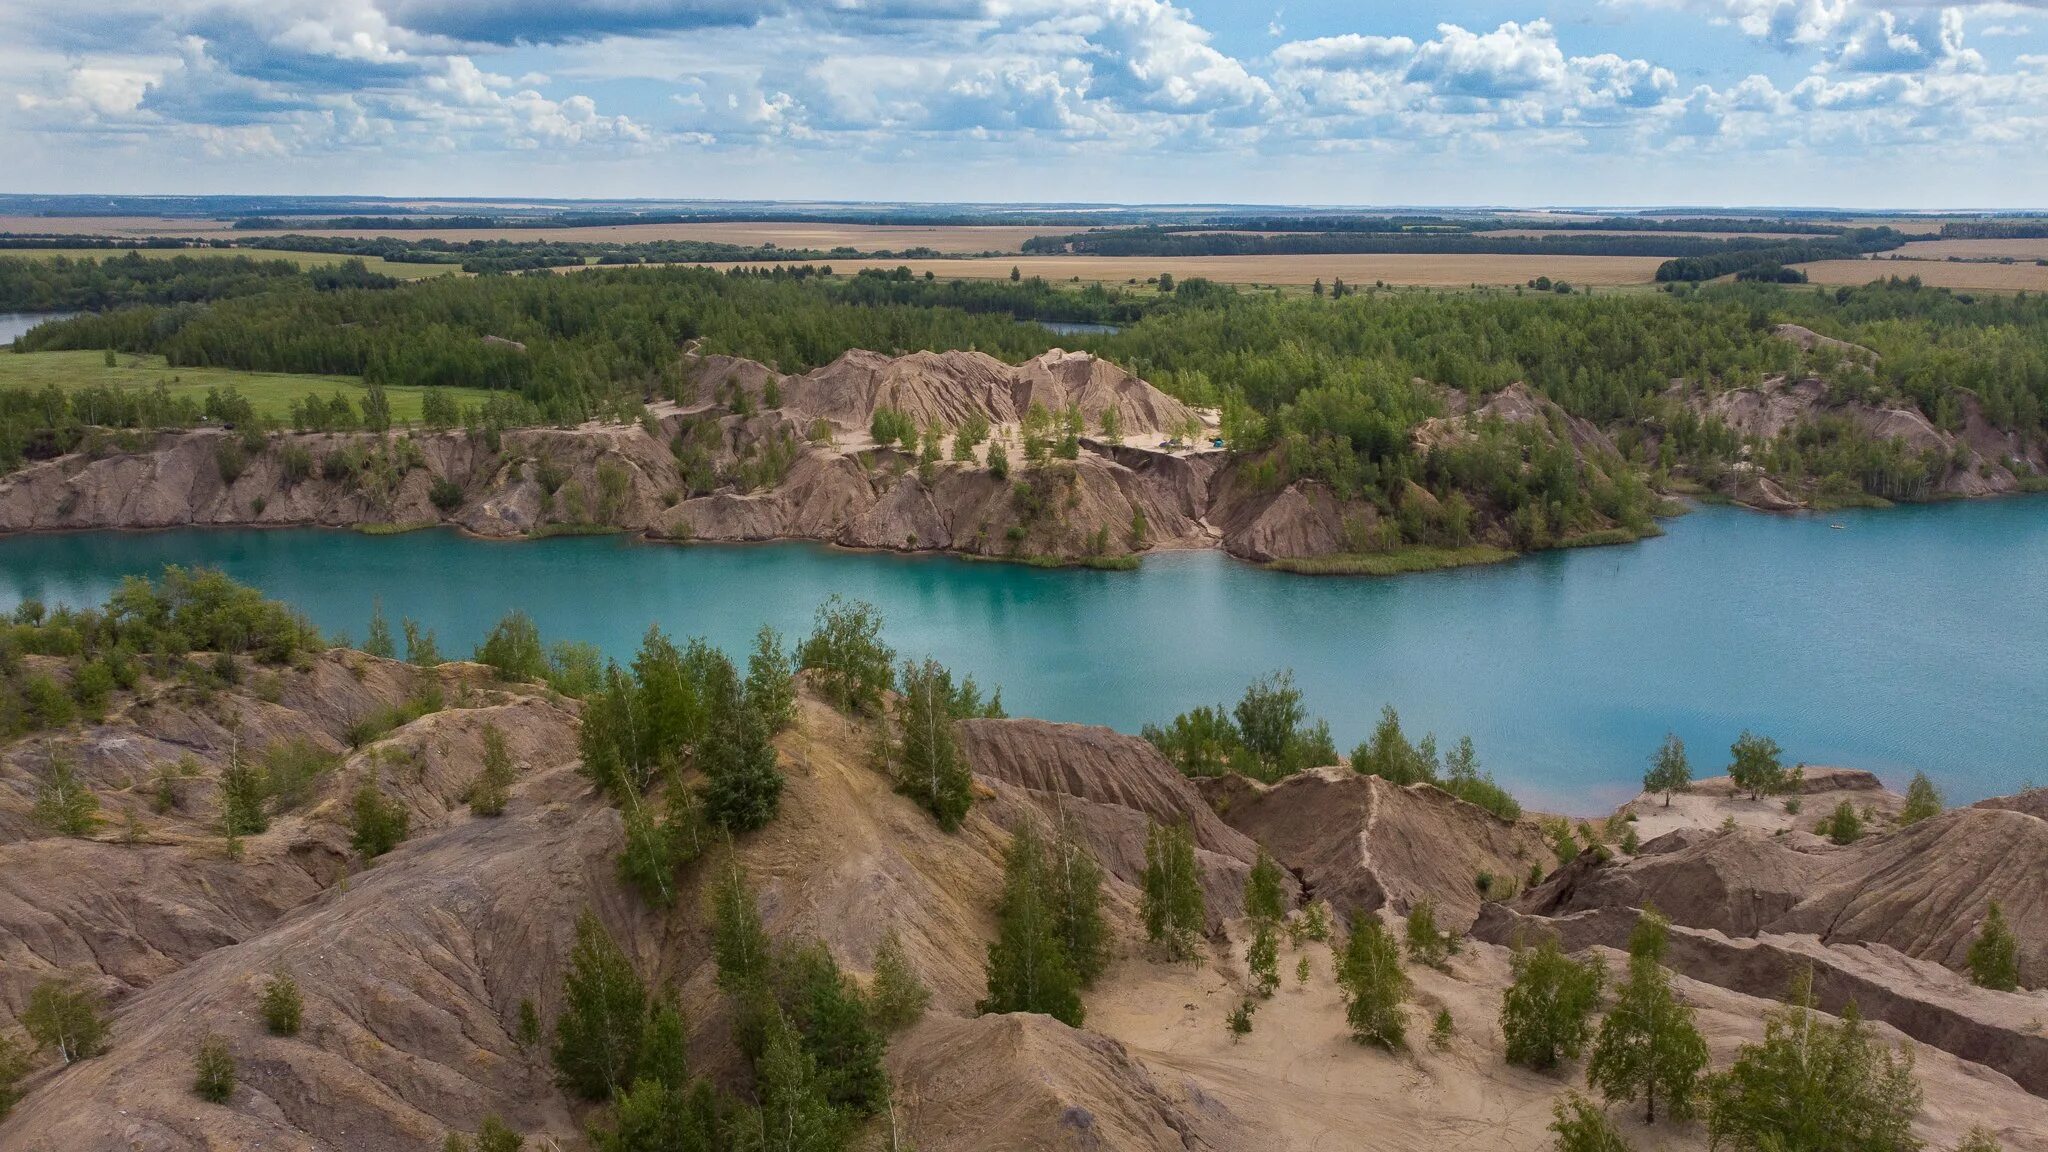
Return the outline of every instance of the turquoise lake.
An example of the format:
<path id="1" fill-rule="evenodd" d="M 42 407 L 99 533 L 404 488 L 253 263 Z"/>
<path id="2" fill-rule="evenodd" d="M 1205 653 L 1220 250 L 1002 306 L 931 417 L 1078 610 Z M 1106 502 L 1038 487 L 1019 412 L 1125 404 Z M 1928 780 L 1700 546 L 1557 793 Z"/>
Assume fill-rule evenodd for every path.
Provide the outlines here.
<path id="1" fill-rule="evenodd" d="M 361 638 L 373 599 L 436 630 L 443 652 L 466 654 L 503 612 L 523 606 L 550 638 L 586 639 L 625 659 L 650 623 L 742 652 L 763 621 L 795 639 L 807 632 L 815 606 L 833 591 L 877 604 L 900 655 L 931 655 L 1002 690 L 1010 713 L 1136 729 L 1197 704 L 1234 701 L 1250 678 L 1286 667 L 1346 750 L 1369 731 L 1383 703 L 1397 706 L 1411 734 L 1472 735 L 1484 765 L 1529 802 L 1586 813 L 1630 795 L 1667 728 L 1686 739 L 1698 776 L 1719 772 L 1740 729 L 1773 735 L 1791 761 L 1869 767 L 1897 785 L 1922 768 L 1958 803 L 2048 780 L 2048 498 L 2029 498 L 1791 518 L 1709 507 L 1667 523 L 1667 536 L 1631 545 L 1547 554 L 1493 567 L 1383 579 L 1309 578 L 1264 572 L 1209 551 L 1150 556 L 1138 572 L 1049 571 L 950 559 L 850 553 L 811 545 L 675 546 L 604 537 L 494 543 L 437 531 L 390 537 L 312 530 L 57 534 L 0 538 L 0 608 L 29 596 L 77 605 L 100 601 L 123 576 L 168 564 L 211 565 L 296 605 L 323 629 Z"/>

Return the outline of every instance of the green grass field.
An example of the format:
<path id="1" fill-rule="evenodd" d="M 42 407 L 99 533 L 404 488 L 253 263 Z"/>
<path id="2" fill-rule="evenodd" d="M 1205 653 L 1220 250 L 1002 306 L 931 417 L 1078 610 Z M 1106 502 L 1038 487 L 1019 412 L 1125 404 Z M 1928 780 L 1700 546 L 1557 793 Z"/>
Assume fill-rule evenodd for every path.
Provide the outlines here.
<path id="1" fill-rule="evenodd" d="M 145 257 L 166 259 L 178 256 L 246 256 L 257 260 L 278 259 L 289 260 L 303 267 L 337 264 L 353 258 L 344 254 L 258 249 L 164 248 L 104 249 L 0 249 L 0 258 L 45 259 L 64 257 L 75 259 L 103 259 L 123 257 L 132 251 Z M 453 264 L 401 263 L 373 256 L 361 258 L 368 270 L 401 279 L 416 279 L 461 273 L 460 265 Z"/>
<path id="2" fill-rule="evenodd" d="M 90 387 L 152 388 L 162 380 L 173 394 L 202 400 L 208 388 L 232 385 L 252 403 L 258 413 L 280 421 L 288 419 L 291 403 L 315 391 L 325 397 L 339 391 L 355 400 L 366 390 L 358 377 L 254 372 L 215 368 L 172 368 L 163 357 L 117 354 L 115 367 L 106 366 L 102 351 L 70 351 L 11 353 L 0 350 L 0 388 L 41 388 L 50 384 L 69 391 Z M 386 392 L 396 421 L 420 421 L 423 387 L 388 386 Z M 478 389 L 446 389 L 452 398 L 465 407 L 482 403 L 490 394 Z"/>

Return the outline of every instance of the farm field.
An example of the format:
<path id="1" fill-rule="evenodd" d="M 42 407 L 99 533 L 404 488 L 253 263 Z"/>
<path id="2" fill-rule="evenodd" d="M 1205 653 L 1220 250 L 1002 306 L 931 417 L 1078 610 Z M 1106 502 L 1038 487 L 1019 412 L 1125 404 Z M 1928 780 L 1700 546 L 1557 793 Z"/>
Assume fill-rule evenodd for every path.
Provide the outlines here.
<path id="1" fill-rule="evenodd" d="M 2032 263 L 1960 263 L 1943 260 L 1879 260 L 1823 261 L 1797 265 L 1813 283 L 1836 285 L 1861 285 L 1880 278 L 1917 276 L 1925 284 L 1940 287 L 1994 291 L 2048 291 L 2048 268 Z"/>
<path id="2" fill-rule="evenodd" d="M 341 263 L 353 258 L 362 259 L 368 270 L 401 279 L 416 279 L 461 273 L 458 264 L 407 263 L 386 261 L 380 257 L 351 257 L 345 254 L 254 249 L 218 249 L 214 248 L 180 249 L 155 248 L 115 249 L 80 248 L 76 249 L 49 248 L 45 249 L 0 249 L 0 258 L 36 259 L 41 258 L 103 259 L 120 258 L 133 251 L 147 258 L 167 259 L 181 255 L 197 257 L 227 255 L 244 255 L 256 260 L 279 259 L 291 261 L 304 268 Z"/>
<path id="3" fill-rule="evenodd" d="M 1538 238 L 1558 236 L 1601 237 L 1634 237 L 1641 236 L 1664 237 L 1742 238 L 1765 238 L 1789 241 L 1820 236 L 1822 233 L 1787 233 L 1742 231 L 1724 232 L 1705 230 L 1609 229 L 1497 229 L 1472 233 L 1476 236 L 1498 238 Z"/>
<path id="4" fill-rule="evenodd" d="M 984 259 L 884 261 L 831 260 L 835 273 L 847 273 L 870 267 L 888 269 L 905 266 L 919 276 L 929 270 L 941 278 L 1004 278 L 1016 267 L 1024 276 L 1116 283 L 1142 281 L 1167 273 L 1179 278 L 1203 277 L 1225 283 L 1287 286 L 1308 285 L 1320 277 L 1326 284 L 1339 277 L 1361 287 L 1381 280 L 1391 285 L 1452 288 L 1473 285 L 1513 286 L 1543 275 L 1578 285 L 1610 286 L 1650 284 L 1661 257 L 1475 255 L 1471 254 L 1330 254 L 1193 257 L 1126 257 L 1040 256 Z M 743 267 L 767 267 L 762 262 L 745 262 Z"/>
<path id="5" fill-rule="evenodd" d="M 2048 236 L 2035 238 L 1949 239 L 1908 243 L 1890 254 L 1922 259 L 1947 259 L 1951 257 L 1974 259 L 2005 257 L 2030 260 L 2048 259 Z"/>
<path id="6" fill-rule="evenodd" d="M 1017 252 L 1025 239 L 1059 229 L 1005 226 L 970 226 L 948 227 L 841 224 L 825 222 L 757 223 L 753 222 L 651 224 L 558 228 L 515 228 L 388 230 L 293 230 L 302 235 L 333 237 L 393 236 L 404 239 L 554 241 L 634 243 L 683 240 L 751 246 L 770 244 L 785 248 L 896 250 L 922 247 L 950 253 Z M 238 236 L 284 235 L 288 233 L 243 231 Z"/>
<path id="7" fill-rule="evenodd" d="M 334 229 L 232 230 L 225 221 L 136 217 L 86 218 L 0 217 L 0 233 L 61 234 L 140 238 L 150 236 L 175 237 L 244 238 L 293 234 L 333 237 L 393 236 L 408 239 L 618 242 L 631 243 L 671 240 L 690 240 L 752 246 L 771 244 L 787 248 L 894 250 L 923 247 L 949 253 L 1014 252 L 1031 236 L 1080 229 L 1009 226 L 929 226 L 841 224 L 832 222 L 704 223 L 643 224 L 573 228 L 381 229 Z"/>
<path id="8" fill-rule="evenodd" d="M 169 366 L 163 357 L 119 354 L 114 367 L 106 367 L 103 351 L 0 353 L 0 389 L 57 387 L 69 391 L 98 386 L 121 388 L 154 388 L 161 380 L 173 395 L 202 399 L 209 388 L 232 386 L 250 401 L 258 413 L 281 421 L 288 418 L 291 404 L 316 391 L 326 397 L 338 391 L 356 401 L 367 391 L 358 377 L 255 372 L 231 369 Z M 422 386 L 389 386 L 385 389 L 395 420 L 416 422 L 421 419 Z M 462 406 L 479 404 L 491 394 L 477 389 L 453 388 L 444 390 Z"/>

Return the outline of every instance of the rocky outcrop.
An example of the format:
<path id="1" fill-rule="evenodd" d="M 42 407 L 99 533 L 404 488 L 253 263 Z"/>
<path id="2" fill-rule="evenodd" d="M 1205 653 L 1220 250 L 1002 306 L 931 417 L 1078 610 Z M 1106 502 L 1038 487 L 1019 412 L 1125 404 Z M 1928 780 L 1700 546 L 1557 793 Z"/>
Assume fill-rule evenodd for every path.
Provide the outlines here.
<path id="1" fill-rule="evenodd" d="M 2033 999 L 1979 989 L 1939 965 L 1914 959 L 1884 945 L 1830 945 L 1810 935 L 1769 933 L 1740 938 L 1710 929 L 1675 926 L 1669 931 L 1666 965 L 1691 979 L 1768 1001 L 1781 998 L 1797 976 L 1811 972 L 1816 1008 L 1839 1015 L 1852 1002 L 1863 1016 L 1889 1025 L 1910 1038 L 2008 1076 L 2027 1091 L 2048 1096 L 2048 1039 L 2026 1015 L 2037 1010 Z M 1570 952 L 1595 947 L 1624 953 L 1638 914 L 1626 906 L 1605 907 L 1560 917 L 1529 916 L 1499 904 L 1486 904 L 1471 933 L 1478 940 L 1511 946 L 1550 933 Z"/>
<path id="2" fill-rule="evenodd" d="M 1525 823 L 1505 820 L 1425 783 L 1404 787 L 1339 766 L 1304 771 L 1268 787 L 1245 781 L 1222 807 L 1222 819 L 1265 847 L 1300 880 L 1309 896 L 1330 902 L 1341 914 L 1358 915 L 1386 908 L 1404 914 L 1423 898 L 1435 901 L 1439 923 L 1461 930 L 1477 916 L 1481 903 L 1477 878 L 1489 873 L 1504 890 L 1537 863 L 1547 868 L 1553 857 L 1537 829 Z"/>
<path id="3" fill-rule="evenodd" d="M 805 375 L 775 378 L 782 405 L 807 417 L 821 417 L 850 432 L 864 433 L 876 411 L 886 407 L 907 413 L 921 428 L 935 422 L 956 428 L 976 414 L 996 425 L 1018 424 L 1035 404 L 1055 413 L 1077 406 L 1093 425 L 1104 410 L 1115 409 L 1127 433 L 1149 435 L 1176 432 L 1195 415 L 1184 405 L 1109 362 L 1085 353 L 1053 350 L 1015 366 L 981 352 L 917 352 L 897 357 L 857 349 Z M 708 402 L 735 381 L 757 395 L 771 376 L 738 370 L 731 362 L 706 363 L 699 377 L 700 396 Z"/>
<path id="4" fill-rule="evenodd" d="M 1218 818 L 1191 784 L 1147 741 L 1101 728 L 1022 720 L 969 720 L 957 725 L 962 751 L 975 774 L 1013 804 L 1025 806 L 1050 829 L 1065 821 L 1077 830 L 1107 872 L 1135 888 L 1141 887 L 1149 825 L 1186 823 L 1193 834 L 1212 926 L 1242 914 L 1244 881 L 1259 852 L 1253 840 Z"/>
<path id="5" fill-rule="evenodd" d="M 1962 417 L 1960 429 L 1946 432 L 1907 401 L 1881 402 L 1833 392 L 1822 379 L 1773 376 L 1755 385 L 1714 391 L 1679 381 L 1664 396 L 1685 406 L 1704 419 L 1719 422 L 1758 450 L 1825 419 L 1841 420 L 1871 439 L 1896 441 L 1907 452 L 1935 462 L 1935 478 L 1928 496 L 1985 497 L 2021 491 L 2020 476 L 2048 472 L 2048 447 L 1994 428 L 1984 416 L 1981 403 L 1967 392 L 1953 393 Z M 1806 506 L 1812 493 L 1765 473 L 1756 463 L 1740 462 L 1720 477 L 1720 491 L 1739 503 L 1765 510 L 1789 510 Z M 1805 347 L 1836 346 L 1875 360 L 1874 353 L 1788 325 L 1779 326 L 1804 335 L 1791 337 Z"/>

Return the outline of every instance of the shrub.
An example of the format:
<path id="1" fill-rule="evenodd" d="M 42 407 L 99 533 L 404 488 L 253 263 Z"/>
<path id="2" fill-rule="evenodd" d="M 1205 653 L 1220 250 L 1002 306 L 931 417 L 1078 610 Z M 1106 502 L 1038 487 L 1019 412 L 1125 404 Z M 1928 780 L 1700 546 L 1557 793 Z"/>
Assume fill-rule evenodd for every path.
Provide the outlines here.
<path id="1" fill-rule="evenodd" d="M 300 1030 L 303 1006 L 301 994 L 292 975 L 281 969 L 271 975 L 261 996 L 260 1008 L 267 1029 L 274 1035 L 293 1036 Z"/>
<path id="2" fill-rule="evenodd" d="M 224 1104 L 233 1094 L 236 1076 L 235 1060 L 224 1037 L 210 1033 L 202 1039 L 195 1057 L 195 1077 L 193 1088 L 195 1095 L 211 1103 Z"/>
<path id="3" fill-rule="evenodd" d="M 1580 1055 L 1590 1034 L 1590 1016 L 1598 1006 L 1605 973 L 1597 961 L 1576 962 L 1565 955 L 1555 936 L 1546 935 L 1536 946 L 1517 949 L 1511 961 L 1513 981 L 1504 994 L 1500 1020 L 1509 1062 L 1546 1071 Z"/>
<path id="4" fill-rule="evenodd" d="M 2015 991 L 2021 986 L 2016 937 L 2007 924 L 1998 902 L 1992 900 L 1978 936 L 1969 949 L 1967 959 L 1973 982 L 1983 987 L 2003 991 Z"/>
<path id="5" fill-rule="evenodd" d="M 241 443 L 233 438 L 222 439 L 215 449 L 215 460 L 220 477 L 224 485 L 232 485 L 247 469 L 248 462 L 246 453 Z"/>
<path id="6" fill-rule="evenodd" d="M 896 1031 L 915 1023 L 926 1010 L 931 994 L 912 969 L 897 937 L 893 930 L 884 940 L 877 952 L 869 1001 L 871 1013 L 877 1026 L 886 1031 Z"/>
<path id="7" fill-rule="evenodd" d="M 356 791 L 351 806 L 352 845 L 368 859 L 373 859 L 390 851 L 407 836 L 409 829 L 409 813 L 399 804 L 388 799 L 373 779 L 364 782 Z"/>
<path id="8" fill-rule="evenodd" d="M 1553 1107 L 1553 1119 L 1550 1129 L 1556 1136 L 1554 1152 L 1631 1152 L 1631 1147 L 1623 1138 L 1603 1111 L 1591 1101 L 1575 1092 L 1570 1092 L 1556 1101 Z"/>
<path id="9" fill-rule="evenodd" d="M 1337 981 L 1345 996 L 1347 1020 L 1355 1041 L 1392 1049 L 1401 1045 L 1406 1032 L 1402 1008 L 1409 982 L 1401 970 L 1398 946 L 1377 919 L 1365 914 L 1356 920 L 1337 963 Z"/>
<path id="10" fill-rule="evenodd" d="M 1938 814 L 1943 810 L 1945 802 L 1940 792 L 1923 772 L 1916 771 L 1909 785 L 1906 795 L 1906 801 L 1897 820 L 1902 825 L 1910 825 Z"/>
<path id="11" fill-rule="evenodd" d="M 76 775 L 68 759 L 54 756 L 45 775 L 36 785 L 32 815 L 35 820 L 60 835 L 78 837 L 88 836 L 100 821 L 98 799 Z"/>
<path id="12" fill-rule="evenodd" d="M 1863 821 L 1852 803 L 1844 799 L 1817 829 L 1837 845 L 1847 845 L 1859 840 L 1863 834 Z"/>
<path id="13" fill-rule="evenodd" d="M 438 509 L 445 514 L 453 512 L 460 507 L 464 500 L 464 493 L 460 485 L 445 477 L 435 477 L 429 489 L 429 500 Z"/>

